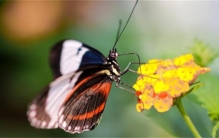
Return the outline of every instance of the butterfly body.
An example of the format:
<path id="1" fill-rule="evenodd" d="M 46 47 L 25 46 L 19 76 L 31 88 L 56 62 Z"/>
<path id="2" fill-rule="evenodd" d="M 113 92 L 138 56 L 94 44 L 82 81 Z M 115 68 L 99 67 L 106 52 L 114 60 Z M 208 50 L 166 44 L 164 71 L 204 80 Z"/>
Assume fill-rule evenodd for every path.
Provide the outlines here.
<path id="1" fill-rule="evenodd" d="M 84 131 L 88 131 L 94 128 L 99 122 L 102 115 L 111 86 L 113 81 L 119 83 L 121 74 L 119 66 L 116 60 L 118 56 L 118 54 L 115 49 L 110 50 L 109 55 L 107 58 L 95 49 L 80 42 L 73 40 L 64 40 L 55 45 L 52 49 L 50 55 L 50 65 L 52 69 L 54 75 L 54 79 L 30 105 L 27 114 L 32 126 L 39 128 L 50 129 L 59 127 L 70 133 L 81 133 Z"/>

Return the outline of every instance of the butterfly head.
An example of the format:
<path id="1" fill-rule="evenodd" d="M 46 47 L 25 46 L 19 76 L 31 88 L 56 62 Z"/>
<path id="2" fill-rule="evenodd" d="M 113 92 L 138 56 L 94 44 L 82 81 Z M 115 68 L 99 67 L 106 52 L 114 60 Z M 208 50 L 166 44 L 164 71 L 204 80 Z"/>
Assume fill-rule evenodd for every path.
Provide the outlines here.
<path id="1" fill-rule="evenodd" d="M 108 57 L 110 60 L 116 60 L 118 58 L 118 54 L 116 49 L 111 49 L 113 50 L 110 50 Z"/>

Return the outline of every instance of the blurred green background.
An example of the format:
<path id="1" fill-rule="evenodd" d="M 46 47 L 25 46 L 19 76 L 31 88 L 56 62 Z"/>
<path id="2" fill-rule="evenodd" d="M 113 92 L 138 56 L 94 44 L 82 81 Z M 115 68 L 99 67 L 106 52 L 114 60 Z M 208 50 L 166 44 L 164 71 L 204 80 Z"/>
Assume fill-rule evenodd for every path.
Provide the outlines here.
<path id="1" fill-rule="evenodd" d="M 165 113 L 158 113 L 152 109 L 138 114 L 135 108 L 136 99 L 131 93 L 118 89 L 113 84 L 100 125 L 92 131 L 74 135 L 67 133 L 60 129 L 50 130 L 41 130 L 31 127 L 26 116 L 26 110 L 28 105 L 31 101 L 40 91 L 40 90 L 52 80 L 52 75 L 48 63 L 48 57 L 49 51 L 53 44 L 63 39 L 75 39 L 83 42 L 97 49 L 107 56 L 115 41 L 119 20 L 122 19 L 124 25 L 134 5 L 135 1 L 30 1 L 0 1 L 0 71 L 1 75 L 0 80 L 0 137 L 21 137 L 38 136 L 49 137 L 53 136 L 64 137 L 139 137 L 166 137 L 175 136 L 180 137 L 193 136 L 185 124 L 175 106 L 169 111 Z M 120 54 L 125 53 L 134 52 L 139 54 L 143 63 L 152 58 L 172 58 L 188 52 L 188 47 L 192 44 L 194 39 L 198 38 L 209 44 L 218 51 L 219 37 L 219 2 L 215 1 L 184 1 L 139 1 L 135 11 L 126 29 L 118 43 L 117 49 Z M 210 131 L 211 124 L 204 109 L 185 98 L 184 102 L 187 110 L 202 136 L 210 136 Z M 119 57 L 118 61 L 123 70 L 130 61 L 138 61 L 134 55 Z M 137 76 L 132 73 L 128 73 L 122 77 L 122 81 L 130 85 L 134 83 Z M 217 60 L 211 64 L 212 71 L 215 75 L 219 75 Z M 130 67 L 136 70 L 137 66 Z"/>

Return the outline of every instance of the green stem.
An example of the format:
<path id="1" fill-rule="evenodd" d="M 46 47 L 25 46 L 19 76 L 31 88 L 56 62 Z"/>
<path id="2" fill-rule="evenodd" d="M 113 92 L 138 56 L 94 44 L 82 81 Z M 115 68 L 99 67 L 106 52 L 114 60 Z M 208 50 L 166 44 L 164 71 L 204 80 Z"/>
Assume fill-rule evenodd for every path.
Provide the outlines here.
<path id="1" fill-rule="evenodd" d="M 214 127 L 213 126 L 212 134 L 213 138 L 216 138 L 216 134 L 219 127 L 219 123 L 218 121 Z"/>
<path id="2" fill-rule="evenodd" d="M 196 138 L 200 138 L 201 136 L 195 127 L 190 118 L 186 112 L 182 104 L 181 99 L 180 97 L 178 100 L 177 98 L 176 105 L 177 107 L 186 123 L 189 128 L 192 132 L 193 134 Z"/>

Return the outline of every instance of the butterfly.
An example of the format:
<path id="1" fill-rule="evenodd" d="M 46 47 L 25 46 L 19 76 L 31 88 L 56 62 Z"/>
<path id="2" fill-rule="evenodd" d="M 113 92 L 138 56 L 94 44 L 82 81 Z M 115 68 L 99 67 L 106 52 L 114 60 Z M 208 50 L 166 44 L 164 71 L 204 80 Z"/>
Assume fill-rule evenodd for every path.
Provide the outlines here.
<path id="1" fill-rule="evenodd" d="M 73 133 L 80 133 L 94 129 L 99 123 L 106 104 L 107 98 L 109 94 L 111 88 L 112 82 L 120 83 L 120 76 L 124 74 L 127 70 L 123 72 L 120 71 L 120 68 L 117 62 L 118 54 L 114 44 L 113 49 L 109 51 L 108 57 L 106 57 L 101 53 L 97 50 L 81 42 L 74 40 L 64 40 L 59 42 L 51 49 L 50 56 L 50 66 L 52 70 L 54 76 L 54 80 L 47 86 L 44 89 L 32 102 L 29 106 L 28 109 L 27 115 L 31 125 L 37 128 L 47 129 L 60 128 L 67 132 Z M 122 33 L 120 33 L 119 37 L 117 36 L 117 41 Z M 133 13 L 128 17 L 130 18 Z M 135 5 L 136 7 L 137 1 Z M 126 24 L 127 26 L 128 20 Z"/>

